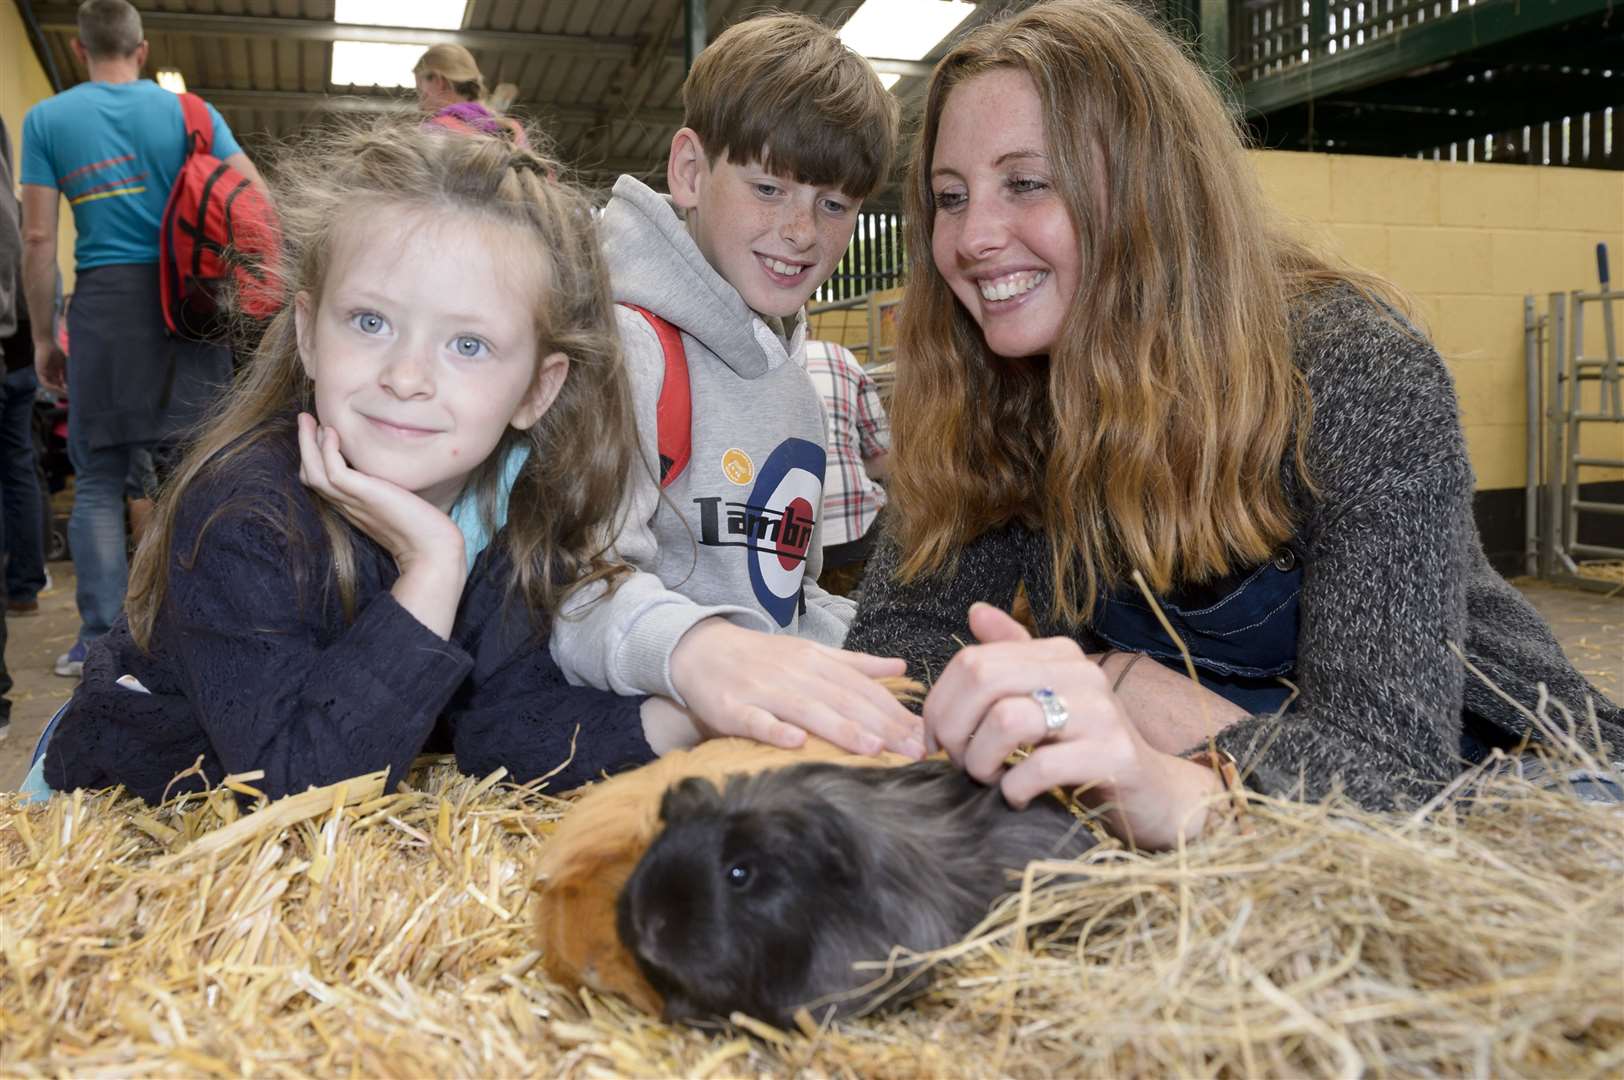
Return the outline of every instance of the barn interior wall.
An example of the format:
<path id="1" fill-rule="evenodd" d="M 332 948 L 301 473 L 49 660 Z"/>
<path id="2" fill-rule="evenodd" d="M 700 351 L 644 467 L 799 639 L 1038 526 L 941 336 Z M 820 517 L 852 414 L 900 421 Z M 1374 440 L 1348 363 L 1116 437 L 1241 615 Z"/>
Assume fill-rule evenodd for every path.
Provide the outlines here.
<path id="1" fill-rule="evenodd" d="M 29 43 L 29 37 L 16 5 L 0 3 L 0 114 L 3 118 L 15 168 L 20 171 L 20 161 L 23 118 L 30 107 L 52 94 L 51 84 Z M 73 251 L 76 234 L 69 209 L 62 205 L 59 215 L 58 255 L 64 277 L 64 287 L 71 291 L 73 279 Z"/>
<path id="2" fill-rule="evenodd" d="M 1420 319 L 1452 369 L 1460 399 L 1462 419 L 1480 490 L 1523 487 L 1525 476 L 1525 385 L 1523 297 L 1533 292 L 1543 313 L 1547 292 L 1597 288 L 1595 243 L 1607 242 L 1615 268 L 1624 260 L 1624 174 L 1613 171 L 1445 162 L 1273 151 L 1253 155 L 1266 192 L 1307 236 L 1355 264 L 1389 278 L 1414 298 Z M 1585 450 L 1595 456 L 1621 457 L 1623 432 L 1594 427 Z M 1597 356 L 1603 349 L 1601 320 L 1587 318 L 1586 353 Z M 1595 481 L 1620 479 L 1617 471 L 1586 476 Z"/>

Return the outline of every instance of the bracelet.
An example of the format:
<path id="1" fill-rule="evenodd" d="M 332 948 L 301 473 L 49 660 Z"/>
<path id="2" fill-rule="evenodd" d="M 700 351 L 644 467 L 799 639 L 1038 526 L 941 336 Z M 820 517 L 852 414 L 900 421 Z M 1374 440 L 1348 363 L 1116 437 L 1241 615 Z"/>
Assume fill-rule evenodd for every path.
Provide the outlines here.
<path id="1" fill-rule="evenodd" d="M 1186 760 L 1211 769 L 1217 774 L 1224 790 L 1225 796 L 1221 803 L 1215 804 L 1226 820 L 1236 825 L 1243 834 L 1250 833 L 1250 828 L 1245 819 L 1247 809 L 1246 790 L 1241 780 L 1237 761 L 1229 752 L 1215 747 L 1186 756 Z"/>
<path id="2" fill-rule="evenodd" d="M 1132 653 L 1112 683 L 1111 691 L 1114 695 L 1119 690 L 1127 676 L 1135 664 L 1144 657 L 1145 653 Z"/>

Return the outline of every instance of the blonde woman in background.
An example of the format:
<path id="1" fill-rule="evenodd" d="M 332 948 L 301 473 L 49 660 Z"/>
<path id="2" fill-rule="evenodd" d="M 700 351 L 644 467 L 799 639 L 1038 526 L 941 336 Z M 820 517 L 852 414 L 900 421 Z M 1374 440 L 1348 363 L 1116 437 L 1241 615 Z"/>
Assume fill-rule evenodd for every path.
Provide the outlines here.
<path id="1" fill-rule="evenodd" d="M 473 56 L 465 47 L 453 44 L 442 44 L 428 48 L 413 68 L 420 108 L 429 115 L 428 124 L 454 131 L 495 135 L 509 139 L 518 147 L 528 146 L 523 126 L 509 118 L 498 114 L 486 105 L 487 94 L 483 77 Z"/>

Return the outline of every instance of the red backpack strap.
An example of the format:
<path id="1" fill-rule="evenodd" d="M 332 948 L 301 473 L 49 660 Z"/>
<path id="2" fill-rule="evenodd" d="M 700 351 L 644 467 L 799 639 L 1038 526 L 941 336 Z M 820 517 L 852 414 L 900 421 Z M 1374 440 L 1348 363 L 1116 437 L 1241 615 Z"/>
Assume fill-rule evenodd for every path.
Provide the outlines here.
<path id="1" fill-rule="evenodd" d="M 622 302 L 623 306 L 640 314 L 656 333 L 664 355 L 665 369 L 657 406 L 657 449 L 660 467 L 660 482 L 662 489 L 671 485 L 688 465 L 691 455 L 692 404 L 686 355 L 680 331 L 672 324 L 637 305 Z"/>
<path id="2" fill-rule="evenodd" d="M 179 95 L 186 130 L 188 155 L 194 152 L 209 154 L 212 149 L 213 121 L 203 100 L 194 93 L 187 92 Z"/>

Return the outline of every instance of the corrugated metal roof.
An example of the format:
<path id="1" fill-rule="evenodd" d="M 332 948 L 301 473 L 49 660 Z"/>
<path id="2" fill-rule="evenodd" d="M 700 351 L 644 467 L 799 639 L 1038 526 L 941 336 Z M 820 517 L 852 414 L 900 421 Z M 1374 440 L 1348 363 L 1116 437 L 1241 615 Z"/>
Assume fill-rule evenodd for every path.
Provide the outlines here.
<path id="1" fill-rule="evenodd" d="M 337 30 L 331 0 L 145 0 L 139 3 L 151 48 L 149 70 L 172 67 L 183 73 L 188 86 L 216 104 L 251 153 L 332 112 L 412 107 L 412 93 L 329 85 L 331 41 L 342 36 L 429 43 L 456 39 L 473 51 L 489 86 L 511 81 L 519 90 L 512 113 L 537 123 L 555 141 L 558 156 L 585 175 L 618 173 L 661 174 L 670 136 L 681 120 L 679 91 L 684 74 L 684 0 L 471 0 L 461 31 Z M 857 0 L 707 0 L 708 40 L 736 21 L 765 10 L 800 10 L 838 25 L 857 7 Z M 75 3 L 33 3 L 32 8 L 66 86 L 86 76 L 72 53 Z M 895 89 L 906 105 L 923 90 L 924 78 L 906 75 Z M 1027 4 L 988 0 L 968 24 Z"/>

